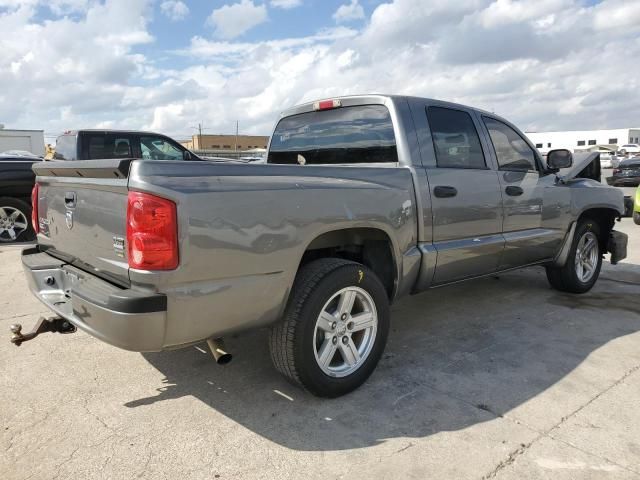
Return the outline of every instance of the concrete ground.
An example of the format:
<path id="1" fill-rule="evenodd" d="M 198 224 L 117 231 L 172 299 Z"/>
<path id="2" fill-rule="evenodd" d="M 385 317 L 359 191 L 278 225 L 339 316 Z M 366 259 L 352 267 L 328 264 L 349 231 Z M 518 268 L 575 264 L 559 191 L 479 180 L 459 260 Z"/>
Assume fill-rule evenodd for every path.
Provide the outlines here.
<path id="1" fill-rule="evenodd" d="M 0 384 L 0 479 L 160 479 L 432 478 L 437 479 L 640 479 L 640 229 L 626 218 L 618 228 L 632 234 L 627 265 L 606 266 L 594 290 L 580 297 L 551 291 L 540 267 L 435 290 L 405 299 L 392 308 L 392 330 L 384 357 L 370 380 L 356 392 L 335 400 L 319 400 L 286 383 L 271 367 L 264 330 L 228 339 L 236 359 L 226 367 L 215 366 L 203 346 L 170 352 L 139 354 L 119 350 L 81 333 L 71 335 L 47 334 L 18 348 L 9 344 L 8 325 L 21 321 L 27 330 L 45 310 L 27 291 L 16 248 L 0 247 Z"/>

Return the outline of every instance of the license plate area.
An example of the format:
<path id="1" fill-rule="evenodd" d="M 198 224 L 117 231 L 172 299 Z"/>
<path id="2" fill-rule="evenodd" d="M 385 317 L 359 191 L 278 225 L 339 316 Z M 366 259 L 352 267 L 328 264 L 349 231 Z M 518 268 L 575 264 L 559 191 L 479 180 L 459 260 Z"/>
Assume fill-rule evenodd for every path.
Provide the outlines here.
<path id="1" fill-rule="evenodd" d="M 67 315 L 71 315 L 73 311 L 71 299 L 71 289 L 79 283 L 82 279 L 81 275 L 74 271 L 73 267 L 66 266 L 61 268 L 40 270 L 34 271 L 34 278 L 38 292 L 43 301 L 53 309 Z"/>

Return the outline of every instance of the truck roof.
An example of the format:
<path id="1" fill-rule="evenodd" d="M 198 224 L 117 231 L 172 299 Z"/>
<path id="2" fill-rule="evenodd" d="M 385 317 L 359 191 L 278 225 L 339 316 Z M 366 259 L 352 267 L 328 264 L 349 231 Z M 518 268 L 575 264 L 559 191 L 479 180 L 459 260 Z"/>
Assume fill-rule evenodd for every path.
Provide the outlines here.
<path id="1" fill-rule="evenodd" d="M 394 101 L 401 100 L 426 100 L 450 107 L 455 108 L 462 108 L 474 110 L 486 114 L 495 115 L 494 113 L 467 105 L 461 104 L 425 97 L 401 95 L 379 94 L 356 94 L 352 95 L 328 97 L 322 99 L 318 99 L 293 106 L 283 111 L 281 117 L 288 116 L 313 111 L 313 107 L 316 102 L 324 100 L 339 100 L 343 101 L 348 100 L 351 105 L 363 105 L 369 103 L 384 103 L 385 99 Z"/>
<path id="2" fill-rule="evenodd" d="M 75 130 L 69 130 L 65 131 L 62 135 L 75 135 L 79 133 L 87 132 L 96 133 L 103 133 L 107 134 L 110 133 L 133 134 L 140 134 L 161 135 L 166 137 L 167 135 L 161 133 L 149 131 L 137 130 L 115 129 L 79 129 Z"/>

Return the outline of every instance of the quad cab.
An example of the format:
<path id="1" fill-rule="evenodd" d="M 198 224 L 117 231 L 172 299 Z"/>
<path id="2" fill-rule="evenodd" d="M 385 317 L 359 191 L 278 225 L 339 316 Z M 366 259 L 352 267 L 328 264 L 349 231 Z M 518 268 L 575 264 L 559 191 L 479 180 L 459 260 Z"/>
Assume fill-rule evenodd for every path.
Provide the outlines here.
<path id="1" fill-rule="evenodd" d="M 546 164 L 530 141 L 513 124 L 494 114 L 465 106 L 430 99 L 399 96 L 366 95 L 323 100 L 293 107 L 282 114 L 271 137 L 266 165 L 242 165 L 179 160 L 127 159 L 48 162 L 35 166 L 34 222 L 39 244 L 23 252 L 23 264 L 32 292 L 60 318 L 108 343 L 128 350 L 153 351 L 183 347 L 208 340 L 219 359 L 226 352 L 218 339 L 248 329 L 269 326 L 271 355 L 275 366 L 288 379 L 317 395 L 333 397 L 352 391 L 368 378 L 382 355 L 391 321 L 388 305 L 407 294 L 527 266 L 543 266 L 552 287 L 575 294 L 587 292 L 597 280 L 605 253 L 613 264 L 626 257 L 626 236 L 614 230 L 615 221 L 624 213 L 622 192 L 601 184 L 597 154 L 573 155 L 565 150 L 550 151 Z"/>

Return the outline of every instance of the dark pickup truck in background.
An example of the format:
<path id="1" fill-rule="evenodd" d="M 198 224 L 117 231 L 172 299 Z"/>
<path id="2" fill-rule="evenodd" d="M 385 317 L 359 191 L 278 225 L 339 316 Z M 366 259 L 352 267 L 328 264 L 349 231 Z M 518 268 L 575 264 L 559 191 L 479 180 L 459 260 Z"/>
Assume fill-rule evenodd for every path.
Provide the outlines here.
<path id="1" fill-rule="evenodd" d="M 57 138 L 55 152 L 53 160 L 83 160 L 106 159 L 119 159 L 134 158 L 152 160 L 200 160 L 202 159 L 174 140 L 164 135 L 152 132 L 117 130 L 74 130 L 66 132 Z"/>
<path id="2" fill-rule="evenodd" d="M 32 241 L 35 239 L 35 233 L 32 227 L 30 219 L 32 214 L 31 203 L 31 195 L 35 180 L 35 175 L 32 169 L 33 163 L 42 161 L 41 157 L 32 157 L 8 154 L 0 154 L 0 243 Z"/>

